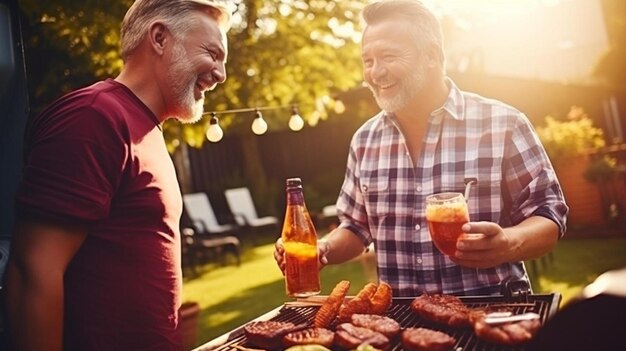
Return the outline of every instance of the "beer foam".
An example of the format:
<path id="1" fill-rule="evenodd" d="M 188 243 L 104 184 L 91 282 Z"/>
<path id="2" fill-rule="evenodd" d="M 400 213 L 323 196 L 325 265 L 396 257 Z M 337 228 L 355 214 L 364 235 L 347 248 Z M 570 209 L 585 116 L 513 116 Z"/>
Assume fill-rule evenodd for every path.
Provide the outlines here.
<path id="1" fill-rule="evenodd" d="M 437 222 L 469 222 L 469 215 L 466 203 L 450 203 L 448 204 L 429 204 L 426 208 L 426 217 L 428 221 Z"/>

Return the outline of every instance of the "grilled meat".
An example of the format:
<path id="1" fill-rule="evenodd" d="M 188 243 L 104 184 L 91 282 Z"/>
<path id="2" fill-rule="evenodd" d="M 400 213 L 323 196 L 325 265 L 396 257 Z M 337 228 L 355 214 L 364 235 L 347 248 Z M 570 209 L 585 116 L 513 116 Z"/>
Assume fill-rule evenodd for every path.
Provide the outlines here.
<path id="1" fill-rule="evenodd" d="M 510 345 L 514 345 L 526 343 L 532 339 L 541 326 L 541 322 L 537 319 L 505 323 L 504 324 L 492 325 L 485 322 L 484 315 L 480 318 L 478 314 L 473 314 L 472 318 L 474 325 L 474 332 L 478 338 L 494 343 Z"/>
<path id="2" fill-rule="evenodd" d="M 291 332 L 297 331 L 306 328 L 306 324 L 297 325 L 290 322 L 268 321 L 259 321 L 255 322 L 251 322 L 244 326 L 244 331 L 249 344 L 258 347 L 269 350 L 282 349 L 283 336 Z"/>
<path id="3" fill-rule="evenodd" d="M 470 319 L 470 314 L 471 310 L 456 296 L 435 294 L 435 295 L 424 294 L 412 300 L 411 309 L 421 317 L 427 320 L 454 327 L 471 326 Z"/>
<path id="4" fill-rule="evenodd" d="M 312 344 L 321 345 L 329 348 L 333 345 L 334 339 L 334 332 L 330 330 L 323 328 L 316 328 L 314 327 L 288 333 L 283 338 L 283 345 L 286 347 L 297 345 L 305 345 Z"/>
<path id="5" fill-rule="evenodd" d="M 345 280 L 338 283 L 333 289 L 331 293 L 316 313 L 313 325 L 319 328 L 329 328 L 337 316 L 351 283 Z"/>
<path id="6" fill-rule="evenodd" d="M 339 311 L 338 318 L 339 322 L 349 322 L 352 315 L 357 313 L 361 313 L 365 314 L 370 313 L 371 307 L 372 304 L 370 300 L 372 296 L 376 293 L 377 289 L 377 285 L 373 283 L 368 283 L 360 290 L 354 298 L 342 304 Z"/>
<path id="7" fill-rule="evenodd" d="M 342 323 L 337 328 L 335 336 L 335 344 L 340 347 L 351 350 L 351 349 L 355 349 L 360 345 L 370 345 L 373 347 L 380 349 L 385 349 L 389 344 L 389 339 L 384 335 L 378 332 L 365 328 L 355 326 L 349 323 Z"/>
<path id="8" fill-rule="evenodd" d="M 448 350 L 454 346 L 456 342 L 454 338 L 445 333 L 425 328 L 407 328 L 402 333 L 402 343 L 405 350 L 410 351 L 443 351 Z"/>
<path id="9" fill-rule="evenodd" d="M 371 307 L 370 313 L 380 315 L 384 314 L 391 305 L 393 296 L 391 286 L 385 282 L 381 282 L 378 286 L 376 292 L 370 297 Z"/>
<path id="10" fill-rule="evenodd" d="M 370 314 L 353 314 L 351 317 L 351 323 L 356 326 L 366 328 L 380 333 L 384 335 L 390 339 L 392 339 L 400 333 L 401 327 L 399 323 L 393 319 L 388 317 L 378 315 Z"/>

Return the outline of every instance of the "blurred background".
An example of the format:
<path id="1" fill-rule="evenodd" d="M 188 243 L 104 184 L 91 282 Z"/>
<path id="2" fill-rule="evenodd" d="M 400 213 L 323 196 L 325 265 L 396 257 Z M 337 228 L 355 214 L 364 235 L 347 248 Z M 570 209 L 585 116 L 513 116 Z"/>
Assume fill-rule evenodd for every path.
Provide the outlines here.
<path id="1" fill-rule="evenodd" d="M 349 140 L 356 128 L 378 110 L 362 81 L 360 55 L 360 10 L 368 1 L 235 0 L 228 3 L 234 14 L 233 27 L 229 34 L 228 80 L 208 96 L 205 110 L 218 112 L 219 123 L 224 132 L 224 138 L 215 144 L 207 140 L 208 116 L 199 124 L 182 126 L 174 121 L 165 125 L 169 148 L 176 163 L 183 192 L 207 192 L 217 212 L 228 212 L 223 195 L 224 188 L 243 186 L 251 188 L 259 211 L 279 216 L 284 208 L 283 183 L 287 176 L 302 176 L 305 185 L 308 205 L 315 211 L 335 202 L 342 180 Z M 524 111 L 538 130 L 546 125 L 547 116 L 572 128 L 585 129 L 580 120 L 590 119 L 589 128 L 597 128 L 602 134 L 575 141 L 577 130 L 570 136 L 556 135 L 550 128 L 541 138 L 558 141 L 554 148 L 579 148 L 573 152 L 595 160 L 610 156 L 609 167 L 622 174 L 626 79 L 626 4 L 619 0 L 459 0 L 437 1 L 425 1 L 441 18 L 444 31 L 448 73 L 462 88 L 504 101 Z M 19 0 L 19 14 L 23 40 L 30 114 L 35 114 L 51 101 L 68 91 L 117 74 L 123 65 L 118 52 L 119 24 L 131 0 L 107 1 L 88 0 L 78 3 L 68 0 L 47 1 Z M 609 216 L 623 216 L 624 206 L 618 199 L 601 198 L 601 207 L 605 219 L 582 220 L 582 225 L 609 220 Z M 255 112 L 223 113 L 229 110 L 260 108 L 268 129 L 260 136 L 250 131 Z M 288 126 L 294 105 L 305 122 L 304 128 L 294 133 Z M 555 164 L 569 155 L 551 154 Z"/>
<path id="2" fill-rule="evenodd" d="M 233 220 L 223 193 L 228 188 L 249 187 L 259 215 L 282 216 L 285 207 L 284 179 L 295 175 L 303 178 L 306 202 L 323 235 L 332 223 L 321 215 L 323 206 L 334 205 L 342 182 L 350 137 L 359 126 L 378 111 L 369 91 L 363 86 L 360 53 L 360 11 L 369 1 L 236 0 L 227 2 L 234 15 L 229 38 L 228 81 L 207 95 L 205 111 L 216 113 L 224 136 L 218 142 L 207 141 L 210 116 L 191 126 L 168 121 L 163 128 L 174 161 L 183 193 L 206 192 L 220 222 Z M 448 73 L 461 88 L 503 101 L 525 112 L 537 130 L 555 167 L 571 209 L 566 237 L 625 238 L 626 156 L 626 0 L 424 0 L 442 20 Z M 116 76 L 123 65 L 118 50 L 120 21 L 133 0 L 52 0 L 0 0 L 0 118 L 2 122 L 1 157 L 0 259 L 7 256 L 12 222 L 12 200 L 21 165 L 21 137 L 29 117 L 66 92 L 104 78 Z M 214 327 L 222 322 L 208 320 L 224 312 L 211 309 L 221 300 L 207 300 L 206 279 L 216 281 L 217 268 L 208 268 L 199 274 L 190 274 L 185 289 L 189 300 L 203 300 L 203 339 L 217 335 Z M 280 234 L 271 231 L 253 242 L 244 242 L 244 263 L 262 255 L 271 255 L 271 242 Z M 618 259 L 577 281 L 579 287 L 613 265 L 626 265 L 623 240 L 616 246 Z M 268 128 L 259 135 L 251 130 L 258 108 Z M 280 273 L 272 272 L 269 291 L 282 290 Z M 305 125 L 300 129 L 288 126 L 295 108 Z M 375 273 L 366 269 L 361 281 L 375 278 Z M 243 267 L 228 274 L 244 274 Z M 223 318 L 233 323 L 233 316 Z"/>

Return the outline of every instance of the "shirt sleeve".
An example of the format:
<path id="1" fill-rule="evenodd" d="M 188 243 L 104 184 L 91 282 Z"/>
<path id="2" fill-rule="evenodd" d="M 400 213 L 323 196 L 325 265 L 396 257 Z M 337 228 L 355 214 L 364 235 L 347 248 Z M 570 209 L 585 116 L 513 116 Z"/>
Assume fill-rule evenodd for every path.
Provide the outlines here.
<path id="1" fill-rule="evenodd" d="M 346 228 L 355 234 L 363 243 L 366 247 L 373 241 L 369 230 L 368 219 L 364 199 L 359 186 L 359 179 L 358 158 L 357 153 L 359 149 L 357 143 L 358 137 L 356 134 L 352 141 L 349 152 L 344 180 L 337 203 L 338 216 L 340 220 L 340 228 Z"/>
<path id="2" fill-rule="evenodd" d="M 22 179 L 16 195 L 16 210 L 19 218 L 37 218 L 60 222 L 84 224 L 108 217 L 113 194 L 120 181 L 128 153 L 128 148 L 119 126 L 100 113 L 89 107 L 57 107 L 46 111 L 32 123 L 27 141 L 27 151 Z"/>
<path id="3" fill-rule="evenodd" d="M 536 215 L 542 216 L 552 220 L 558 225 L 561 237 L 565 233 L 568 208 L 565 202 L 564 197 L 555 172 L 545 151 L 533 127 L 524 115 L 520 115 L 514 128 L 512 129 L 505 153 L 503 175 L 508 197 L 504 202 L 509 204 L 512 222 L 516 224 L 531 216 Z"/>

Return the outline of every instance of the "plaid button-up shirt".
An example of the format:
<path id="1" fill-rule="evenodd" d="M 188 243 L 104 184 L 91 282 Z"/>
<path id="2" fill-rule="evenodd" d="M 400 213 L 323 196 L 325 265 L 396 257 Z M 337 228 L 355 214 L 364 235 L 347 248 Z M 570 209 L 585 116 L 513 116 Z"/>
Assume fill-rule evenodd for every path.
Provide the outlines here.
<path id="1" fill-rule="evenodd" d="M 424 292 L 452 294 L 497 294 L 501 283 L 505 278 L 528 279 L 523 262 L 508 263 L 489 269 L 476 269 L 459 266 L 438 251 L 431 241 L 425 217 L 425 198 L 430 194 L 447 191 L 464 192 L 465 180 L 471 178 L 478 179 L 467 198 L 471 221 L 491 221 L 506 227 L 514 225 L 533 215 L 541 215 L 554 221 L 564 234 L 567 208 L 553 168 L 533 128 L 525 115 L 508 105 L 460 90 L 451 80 L 447 79 L 450 92 L 445 104 L 431 114 L 417 164 L 412 163 L 404 137 L 393 114 L 381 113 L 368 120 L 355 134 L 351 142 L 345 178 L 337 203 L 341 226 L 355 233 L 366 246 L 374 242 L 379 278 L 393 286 L 394 296 L 417 296 Z"/>

